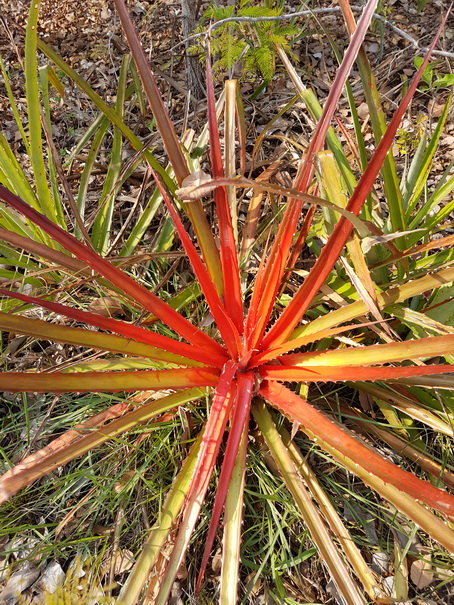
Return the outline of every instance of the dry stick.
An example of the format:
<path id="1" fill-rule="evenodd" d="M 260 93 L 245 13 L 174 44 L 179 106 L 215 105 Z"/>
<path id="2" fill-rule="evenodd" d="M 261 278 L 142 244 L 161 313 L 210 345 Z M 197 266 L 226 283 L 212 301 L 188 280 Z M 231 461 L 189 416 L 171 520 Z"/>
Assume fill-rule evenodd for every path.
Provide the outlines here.
<path id="1" fill-rule="evenodd" d="M 248 23 L 285 20 L 292 19 L 296 17 L 309 16 L 321 14 L 330 14 L 340 12 L 340 7 L 332 7 L 330 8 L 321 8 L 310 10 L 306 10 L 293 13 L 287 13 L 276 16 L 258 17 L 248 17 L 240 16 L 232 17 L 220 20 L 211 24 L 211 30 L 215 30 L 222 25 L 229 23 L 247 22 Z M 409 34 L 396 26 L 379 14 L 374 13 L 373 17 L 381 22 L 385 25 L 392 31 L 396 33 L 406 40 L 420 52 L 425 53 L 428 51 L 428 47 L 421 46 L 419 42 Z M 172 48 L 172 51 L 182 44 L 186 44 L 190 40 L 207 35 L 203 32 L 189 36 Z M 454 59 L 454 52 L 435 50 L 431 53 L 447 58 Z M 364 7 L 360 6 L 350 6 L 351 10 L 356 11 L 362 11 Z"/>

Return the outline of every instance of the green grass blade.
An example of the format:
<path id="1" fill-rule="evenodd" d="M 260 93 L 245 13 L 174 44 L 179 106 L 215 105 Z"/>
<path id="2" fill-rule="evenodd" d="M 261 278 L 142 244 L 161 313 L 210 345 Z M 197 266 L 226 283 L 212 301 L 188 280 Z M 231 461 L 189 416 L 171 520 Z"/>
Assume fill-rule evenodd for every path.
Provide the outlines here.
<path id="1" fill-rule="evenodd" d="M 381 107 L 380 97 L 372 71 L 364 47 L 361 47 L 357 57 L 357 63 L 370 116 L 375 143 L 379 144 L 387 128 L 384 113 Z M 403 231 L 407 230 L 404 213 L 402 198 L 394 159 L 390 151 L 385 158 L 381 171 L 390 217 L 392 232 Z M 348 0 L 341 0 L 340 5 L 348 31 L 352 36 L 356 29 L 356 24 Z M 398 241 L 398 248 L 405 247 L 405 237 Z"/>
<path id="2" fill-rule="evenodd" d="M 141 591 L 149 579 L 150 572 L 182 508 L 191 483 L 203 435 L 199 435 L 199 437 L 192 447 L 179 472 L 172 486 L 160 511 L 160 518 L 143 545 L 141 553 L 119 595 L 117 605 L 135 605 L 138 601 Z"/>
<path id="3" fill-rule="evenodd" d="M 404 199 L 404 203 L 406 210 L 406 222 L 410 224 L 411 215 L 419 200 L 420 196 L 429 176 L 432 162 L 439 145 L 440 139 L 448 114 L 451 105 L 452 95 L 451 95 L 445 105 L 445 107 L 436 127 L 422 159 L 416 165 L 413 169 L 411 176 L 412 177 L 407 184 L 407 194 Z M 425 205 L 418 211 L 427 213 Z"/>
<path id="4" fill-rule="evenodd" d="M 91 139 L 95 136 L 103 121 L 108 121 L 105 115 L 101 112 L 91 124 L 85 130 L 80 138 L 77 142 L 73 147 L 65 159 L 64 167 L 67 168 L 71 165 L 75 158 L 77 156 L 81 153 Z"/>
<path id="5" fill-rule="evenodd" d="M 109 166 L 99 201 L 99 209 L 92 228 L 92 235 L 91 237 L 94 248 L 101 254 L 105 254 L 109 246 L 109 239 L 111 234 L 115 197 L 115 185 L 120 175 L 122 164 L 122 156 L 123 140 L 121 131 L 115 127 Z M 124 109 L 126 86 L 126 79 L 129 69 L 130 59 L 130 55 L 124 55 L 122 59 L 117 90 L 115 110 L 120 120 L 124 120 Z"/>
<path id="6" fill-rule="evenodd" d="M 433 209 L 441 203 L 454 189 L 454 175 L 440 186 L 438 186 L 422 209 L 417 212 L 410 225 L 411 229 L 419 228 L 424 229 L 426 233 L 429 233 L 447 217 L 450 215 L 454 208 L 454 201 L 450 201 L 446 205 L 431 216 L 430 215 Z M 413 245 L 426 234 L 419 233 L 411 237 L 409 244 Z"/>
<path id="7" fill-rule="evenodd" d="M 263 402 L 252 405 L 252 412 L 274 460 L 278 466 L 288 489 L 292 494 L 313 539 L 339 590 L 348 603 L 352 605 L 363 605 L 364 601 L 350 575 L 348 568 L 342 559 L 327 530 L 319 512 L 315 506 L 306 488 L 300 478 L 296 467 L 274 424 L 271 416 Z"/>
<path id="8" fill-rule="evenodd" d="M 149 150 L 145 149 L 143 143 L 121 119 L 113 108 L 107 105 L 102 99 L 83 78 L 82 78 L 56 53 L 45 43 L 41 40 L 38 40 L 38 48 L 74 82 L 88 97 L 105 116 L 109 119 L 112 124 L 118 128 L 129 141 L 134 149 L 138 151 L 144 150 L 144 157 L 150 165 L 162 178 L 171 191 L 175 191 L 175 184 L 167 175 L 162 167 Z"/>
<path id="9" fill-rule="evenodd" d="M 60 224 L 54 201 L 51 196 L 48 185 L 42 140 L 40 96 L 38 81 L 37 42 L 37 24 L 39 12 L 40 0 L 31 3 L 28 17 L 25 42 L 25 87 L 28 115 L 29 137 L 31 154 L 30 158 L 35 180 L 37 197 L 40 211 L 54 222 L 65 228 L 65 224 Z"/>
<path id="10" fill-rule="evenodd" d="M 11 149 L 10 145 L 2 133 L 0 131 L 0 180 L 10 189 L 14 191 L 32 207 L 39 211 L 40 209 L 40 204 L 25 174 Z"/>
<path id="11" fill-rule="evenodd" d="M 25 147 L 26 151 L 29 157 L 31 154 L 30 145 L 23 126 L 23 120 L 19 112 L 11 87 L 8 73 L 5 67 L 4 62 L 0 55 L 0 68 L 3 76 L 3 80 L 7 93 L 8 98 L 13 115 L 23 143 Z"/>
<path id="12" fill-rule="evenodd" d="M 43 457 L 36 460 L 32 466 L 24 461 L 3 475 L 0 479 L 0 504 L 23 488 L 48 473 L 107 441 L 115 438 L 141 423 L 146 422 L 154 417 L 175 407 L 193 400 L 205 394 L 205 389 L 195 388 L 182 391 L 147 403 L 109 424 L 107 430 L 104 426 L 101 430 L 94 431 L 85 435 L 78 440 L 49 454 L 45 447 Z"/>
<path id="13" fill-rule="evenodd" d="M 52 198 L 54 201 L 54 209 L 59 225 L 65 225 L 65 221 L 60 193 L 56 163 L 59 159 L 54 160 L 50 147 L 51 143 L 50 140 L 52 136 L 52 128 L 50 107 L 49 98 L 49 65 L 40 69 L 39 74 L 39 87 L 41 91 L 42 107 L 42 116 L 43 126 L 48 142 L 48 156 L 47 160 L 48 176 L 51 186 Z"/>
<path id="14" fill-rule="evenodd" d="M 130 72 L 133 80 L 134 92 L 136 96 L 141 115 L 145 115 L 145 105 L 143 91 L 139 76 L 134 61 L 131 61 L 130 66 Z"/>
<path id="15" fill-rule="evenodd" d="M 84 167 L 81 176 L 76 201 L 76 205 L 79 213 L 83 221 L 85 215 L 86 201 L 90 179 L 92 174 L 92 170 L 94 165 L 100 148 L 109 127 L 110 123 L 107 117 L 100 113 L 100 119 L 96 120 L 96 132 L 88 153 L 84 163 Z M 79 239 L 81 239 L 81 235 L 80 231 L 77 227 L 75 230 L 75 236 Z"/>

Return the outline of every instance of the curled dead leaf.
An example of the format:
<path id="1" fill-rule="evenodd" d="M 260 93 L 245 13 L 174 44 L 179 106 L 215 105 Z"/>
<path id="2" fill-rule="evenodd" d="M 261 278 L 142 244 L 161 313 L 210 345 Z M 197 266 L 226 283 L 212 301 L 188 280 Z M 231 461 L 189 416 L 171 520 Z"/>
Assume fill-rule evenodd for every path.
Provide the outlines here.
<path id="1" fill-rule="evenodd" d="M 431 565 L 431 559 L 430 555 L 426 555 L 425 559 L 418 559 L 413 562 L 411 566 L 410 572 L 410 576 L 413 583 L 418 589 L 423 589 L 430 585 L 434 579 L 434 574 L 433 569 Z"/>
<path id="2" fill-rule="evenodd" d="M 364 237 L 361 241 L 361 245 L 362 251 L 366 254 L 374 246 L 378 244 L 382 244 L 393 240 L 403 236 L 412 234 L 424 230 L 422 229 L 416 229 L 414 230 L 404 231 L 400 232 L 382 235 Z"/>
<path id="3" fill-rule="evenodd" d="M 184 180 L 180 189 L 176 190 L 176 194 L 181 200 L 190 201 L 194 201 L 210 193 L 216 187 L 212 183 L 212 177 L 200 169 L 192 173 L 187 177 Z M 211 184 L 204 187 L 206 183 L 210 183 Z"/>
<path id="4" fill-rule="evenodd" d="M 114 317 L 122 314 L 123 310 L 121 304 L 111 296 L 105 296 L 96 299 L 92 301 L 89 305 L 89 311 L 95 313 L 104 317 Z"/>

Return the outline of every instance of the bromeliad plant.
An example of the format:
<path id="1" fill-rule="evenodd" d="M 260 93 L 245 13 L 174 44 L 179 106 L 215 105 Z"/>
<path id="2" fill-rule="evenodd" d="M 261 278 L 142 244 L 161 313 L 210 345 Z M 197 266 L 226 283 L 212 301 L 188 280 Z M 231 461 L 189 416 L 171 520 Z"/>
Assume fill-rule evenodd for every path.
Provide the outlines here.
<path id="1" fill-rule="evenodd" d="M 8 234 L 10 244 L 32 251 L 42 259 L 98 281 L 102 290 L 119 297 L 134 311 L 155 317 L 154 329 L 61 304 L 48 292 L 40 297 L 2 288 L 2 296 L 90 326 L 90 330 L 45 321 L 12 311 L 0 314 L 1 330 L 106 352 L 101 371 L 89 371 L 82 361 L 67 372 L 3 372 L 0 387 L 4 391 L 69 393 L 158 391 L 162 396 L 130 410 L 118 405 L 62 435 L 6 472 L 0 480 L 0 498 L 2 502 L 53 470 L 129 430 L 188 403 L 212 396 L 206 422 L 182 467 L 117 601 L 129 605 L 139 601 L 164 544 L 173 546 L 152 602 L 165 604 L 198 520 L 221 450 L 220 473 L 196 591 L 200 589 L 221 517 L 224 513 L 220 603 L 236 603 L 239 575 L 243 496 L 250 427 L 262 436 L 338 589 L 349 604 L 364 603 L 354 572 L 373 602 L 391 602 L 361 554 L 293 439 L 297 431 L 303 431 L 322 451 L 361 480 L 448 550 L 454 550 L 454 498 L 439 485 L 454 486 L 453 473 L 407 441 L 403 423 L 398 434 L 378 428 L 368 432 L 367 416 L 349 407 L 346 413 L 357 422 L 355 435 L 333 415 L 328 396 L 323 409 L 308 402 L 309 385 L 342 382 L 370 396 L 391 424 L 407 417 L 444 435 L 451 435 L 452 409 L 438 405 L 422 387 L 453 388 L 450 360 L 454 350 L 454 330 L 398 304 L 454 280 L 450 258 L 428 275 L 407 259 L 430 248 L 406 243 L 405 227 L 416 219 L 418 177 L 405 181 L 413 187 L 391 201 L 390 224 L 402 230 L 387 235 L 357 217 L 372 217 L 372 189 L 380 170 L 389 190 L 393 188 L 393 159 L 388 153 L 401 120 L 414 93 L 429 57 L 425 59 L 388 127 L 381 132 L 381 115 L 375 125 L 379 142 L 358 183 L 354 183 L 329 124 L 356 57 L 370 79 L 361 45 L 377 2 L 369 0 L 356 29 L 343 2 L 352 38 L 323 109 L 319 111 L 316 131 L 301 162 L 293 187 L 289 190 L 235 176 L 235 106 L 239 99 L 233 81 L 226 84 L 224 162 L 219 134 L 211 71 L 207 65 L 207 89 L 211 177 L 191 165 L 170 121 L 123 1 L 116 0 L 116 7 L 169 158 L 173 173 L 163 171 L 154 159 L 149 162 L 156 184 L 204 297 L 215 327 L 189 320 L 87 244 L 2 185 L 0 197 L 11 216 L 21 215 L 47 235 L 42 244 Z M 286 196 L 285 208 L 269 251 L 265 246 L 253 283 L 246 280 L 259 202 L 267 192 Z M 289 302 L 281 296 L 320 204 L 326 213 L 323 248 Z M 421 479 L 384 458 L 358 435 L 359 428 L 392 444 L 432 476 L 432 483 Z M 337 279 L 344 270 L 360 295 L 329 313 L 321 313 L 319 292 L 333 275 Z M 236 191 L 246 188 L 254 189 L 242 242 L 236 216 Z M 199 198 L 212 192 L 216 209 L 218 246 Z M 39 47 L 89 93 L 89 88 L 41 41 Z M 98 107 L 128 136 L 117 113 L 97 100 Z M 181 217 L 185 212 L 190 217 L 200 250 L 194 244 Z M 315 169 L 324 198 L 310 195 Z M 382 269 L 392 263 L 396 268 L 392 283 L 386 283 Z M 413 340 L 405 326 L 413 322 L 423 331 Z M 368 257 L 369 248 L 385 242 L 380 254 Z M 333 348 L 334 343 L 348 335 L 347 346 Z M 323 153 L 325 138 L 334 154 Z M 343 179 L 348 183 L 336 190 L 335 184 Z M 382 316 L 383 310 L 394 320 L 388 323 Z M 288 432 L 284 418 L 294 425 Z M 411 269 L 413 280 L 404 279 Z"/>

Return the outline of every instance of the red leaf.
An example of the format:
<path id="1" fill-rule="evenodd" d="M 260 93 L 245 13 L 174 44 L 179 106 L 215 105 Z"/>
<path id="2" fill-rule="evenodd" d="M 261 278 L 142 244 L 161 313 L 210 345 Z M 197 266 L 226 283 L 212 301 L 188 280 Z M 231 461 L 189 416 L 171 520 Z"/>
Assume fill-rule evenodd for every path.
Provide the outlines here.
<path id="1" fill-rule="evenodd" d="M 351 222 L 341 217 L 338 222 L 311 271 L 293 299 L 261 344 L 264 349 L 284 342 L 301 319 L 309 307 L 314 297 L 330 273 L 354 227 Z M 425 67 L 444 27 L 448 15 L 446 15 L 433 41 L 424 61 L 408 89 L 407 93 L 396 111 L 383 137 L 360 180 L 346 208 L 349 211 L 358 216 L 378 174 L 391 145 L 400 122 L 412 98 L 423 73 Z"/>
<path id="2" fill-rule="evenodd" d="M 449 365 L 411 366 L 401 366 L 397 367 L 387 366 L 362 367 L 352 366 L 338 366 L 334 367 L 326 366 L 312 366 L 308 367 L 286 366 L 277 366 L 265 365 L 260 368 L 260 374 L 263 378 L 281 381 L 316 382 L 369 381 L 397 379 L 413 376 L 421 376 L 433 374 L 446 374 L 454 371 L 454 367 Z"/>
<path id="3" fill-rule="evenodd" d="M 261 385 L 260 394 L 293 420 L 298 422 L 306 429 L 316 437 L 316 441 L 323 448 L 324 442 L 369 472 L 411 496 L 454 520 L 454 497 L 392 464 L 378 455 L 373 450 L 350 435 L 303 399 L 284 386 L 273 382 L 266 382 Z"/>
<path id="4" fill-rule="evenodd" d="M 48 219 L 42 214 L 32 208 L 17 196 L 4 187 L 0 185 L 0 199 L 14 208 L 48 233 L 53 239 L 78 258 L 84 261 L 93 269 L 105 277 L 124 292 L 131 296 L 146 309 L 155 315 L 170 327 L 191 343 L 198 345 L 223 356 L 225 350 L 207 335 L 192 324 L 164 302 L 133 279 Z"/>
<path id="5" fill-rule="evenodd" d="M 119 334 L 136 341 L 151 345 L 178 355 L 181 355 L 206 364 L 221 367 L 225 364 L 225 357 L 218 356 L 205 350 L 167 337 L 143 328 L 118 320 L 79 310 L 57 303 L 39 298 L 28 296 L 17 292 L 13 292 L 0 288 L 0 294 L 42 307 L 77 321 Z"/>
<path id="6" fill-rule="evenodd" d="M 219 379 L 198 455 L 193 477 L 188 493 L 187 500 L 180 525 L 180 529 L 165 574 L 165 586 L 160 592 L 159 596 L 163 601 L 167 596 L 187 548 L 191 534 L 199 515 L 213 470 L 227 423 L 236 394 L 236 385 L 233 381 L 237 368 L 237 364 L 228 360 Z"/>
<path id="7" fill-rule="evenodd" d="M 254 382 L 254 375 L 250 372 L 246 373 L 239 373 L 237 383 L 237 393 L 233 417 L 231 421 L 231 427 L 228 439 L 212 512 L 209 529 L 207 535 L 202 559 L 199 570 L 199 574 L 196 586 L 196 592 L 200 589 L 209 557 L 215 537 L 219 521 L 226 498 L 230 480 L 235 463 L 239 446 L 245 427 L 249 420 L 250 407 L 252 399 Z"/>
<path id="8" fill-rule="evenodd" d="M 35 373 L 5 372 L 0 374 L 0 389 L 4 391 L 17 392 L 51 392 L 55 393 L 76 392 L 109 392 L 172 389 L 203 386 L 215 386 L 219 379 L 219 370 L 215 368 L 204 367 L 198 368 L 145 371 L 97 372 L 69 373 L 56 372 L 52 373 Z"/>
<path id="9" fill-rule="evenodd" d="M 235 238 L 227 195 L 225 187 L 217 187 L 214 192 L 214 196 L 219 227 L 220 252 L 224 286 L 224 298 L 226 308 L 239 333 L 243 334 L 243 312 L 237 251 Z M 216 114 L 215 99 L 211 68 L 208 51 L 207 56 L 206 76 L 207 82 L 207 99 L 211 165 L 213 177 L 223 177 L 224 173 Z"/>
<path id="10" fill-rule="evenodd" d="M 200 284 L 216 323 L 233 358 L 238 358 L 239 352 L 241 348 L 241 344 L 237 328 L 228 315 L 221 301 L 212 281 L 180 219 L 174 208 L 164 187 L 155 172 L 151 171 L 155 180 L 160 190 L 178 233 L 184 248 L 187 253 L 195 274 Z"/>
<path id="11" fill-rule="evenodd" d="M 323 112 L 301 166 L 294 186 L 304 193 L 306 193 L 313 174 L 313 155 L 321 150 L 341 93 L 368 28 L 378 0 L 369 0 L 348 47 L 341 65 L 337 72 L 336 77 L 324 106 Z M 251 340 L 251 347 L 255 347 L 269 319 L 272 306 L 275 300 L 285 269 L 296 226 L 301 214 L 302 200 L 290 199 L 271 251 L 269 260 L 266 267 L 266 272 L 268 279 L 265 291 L 257 294 L 256 298 L 258 302 L 257 321 L 257 327 L 252 319 L 254 330 L 254 336 Z"/>

